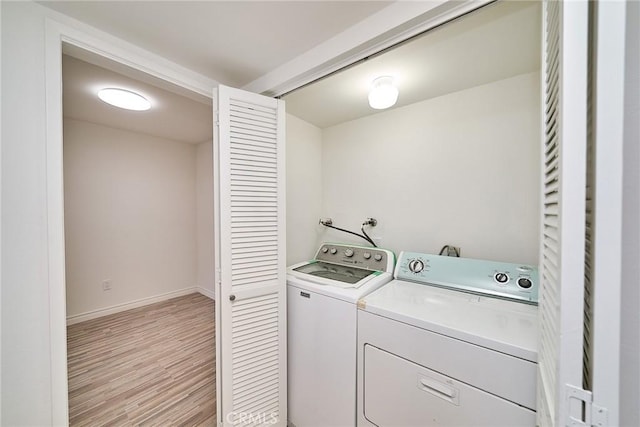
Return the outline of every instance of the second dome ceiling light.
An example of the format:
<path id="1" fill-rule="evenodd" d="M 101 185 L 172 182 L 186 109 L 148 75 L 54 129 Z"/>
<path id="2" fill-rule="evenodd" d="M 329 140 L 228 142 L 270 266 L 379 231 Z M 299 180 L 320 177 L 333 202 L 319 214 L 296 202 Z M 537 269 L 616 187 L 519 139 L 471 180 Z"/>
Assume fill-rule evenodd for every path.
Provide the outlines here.
<path id="1" fill-rule="evenodd" d="M 375 79 L 372 83 L 368 97 L 369 105 L 374 109 L 385 109 L 391 107 L 397 102 L 399 91 L 395 85 L 394 78 L 390 76 L 383 76 Z"/>

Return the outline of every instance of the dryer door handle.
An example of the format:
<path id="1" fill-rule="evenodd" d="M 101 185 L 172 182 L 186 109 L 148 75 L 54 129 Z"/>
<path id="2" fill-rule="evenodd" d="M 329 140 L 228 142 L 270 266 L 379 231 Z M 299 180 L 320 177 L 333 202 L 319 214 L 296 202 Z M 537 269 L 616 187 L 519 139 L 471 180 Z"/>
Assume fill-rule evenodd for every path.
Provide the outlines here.
<path id="1" fill-rule="evenodd" d="M 458 404 L 458 397 L 459 397 L 457 389 L 439 381 L 432 378 L 421 375 L 418 378 L 418 387 L 424 391 L 428 392 L 451 402 L 451 403 Z"/>

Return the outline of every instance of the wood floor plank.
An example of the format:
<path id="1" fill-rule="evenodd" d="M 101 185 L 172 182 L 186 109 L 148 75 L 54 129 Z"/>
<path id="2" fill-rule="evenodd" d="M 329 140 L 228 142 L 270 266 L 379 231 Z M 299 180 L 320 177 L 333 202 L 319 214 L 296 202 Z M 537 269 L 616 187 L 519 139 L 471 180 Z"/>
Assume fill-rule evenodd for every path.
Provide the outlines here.
<path id="1" fill-rule="evenodd" d="M 215 375 L 215 344 L 214 301 L 200 294 L 191 294 L 158 303 L 72 325 L 67 328 L 70 426 L 214 426 L 216 422 Z"/>

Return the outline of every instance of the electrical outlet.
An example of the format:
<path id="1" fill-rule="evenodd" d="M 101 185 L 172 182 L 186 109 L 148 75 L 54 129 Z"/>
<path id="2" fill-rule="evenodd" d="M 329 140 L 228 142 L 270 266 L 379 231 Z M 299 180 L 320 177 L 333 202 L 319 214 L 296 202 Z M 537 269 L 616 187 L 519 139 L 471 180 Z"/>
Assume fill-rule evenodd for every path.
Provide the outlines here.
<path id="1" fill-rule="evenodd" d="M 102 287 L 103 291 L 107 291 L 111 290 L 112 283 L 113 282 L 109 279 L 102 281 Z"/>

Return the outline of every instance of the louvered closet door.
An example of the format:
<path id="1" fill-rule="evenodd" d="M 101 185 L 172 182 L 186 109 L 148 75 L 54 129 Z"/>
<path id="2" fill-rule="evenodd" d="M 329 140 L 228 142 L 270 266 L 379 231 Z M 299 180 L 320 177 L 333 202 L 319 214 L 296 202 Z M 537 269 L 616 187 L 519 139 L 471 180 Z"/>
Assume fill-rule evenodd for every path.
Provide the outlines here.
<path id="1" fill-rule="evenodd" d="M 545 1 L 543 8 L 543 139 L 543 202 L 540 265 L 540 300 L 539 304 L 540 332 L 538 395 L 538 426 L 559 426 L 570 425 L 568 417 L 581 419 L 581 408 L 577 400 L 567 399 L 568 385 L 582 386 L 582 379 L 585 266 L 585 242 L 587 114 L 588 26 L 588 2 L 558 1 Z"/>
<path id="2" fill-rule="evenodd" d="M 219 282 L 216 295 L 218 362 L 217 379 L 218 421 L 220 425 L 286 425 L 286 285 L 285 256 L 285 203 L 284 102 L 278 100 L 231 88 L 220 86 L 215 95 L 217 106 L 217 122 L 214 142 L 217 168 L 216 225 L 219 244 L 216 255 L 216 268 Z"/>

